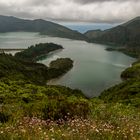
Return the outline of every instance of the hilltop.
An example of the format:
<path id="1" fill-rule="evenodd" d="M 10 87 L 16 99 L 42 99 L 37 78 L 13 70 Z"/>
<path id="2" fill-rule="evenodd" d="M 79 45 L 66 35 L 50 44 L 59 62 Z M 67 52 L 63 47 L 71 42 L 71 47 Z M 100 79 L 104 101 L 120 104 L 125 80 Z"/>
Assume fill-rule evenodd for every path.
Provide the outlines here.
<path id="1" fill-rule="evenodd" d="M 138 54 L 134 54 L 139 51 L 140 53 L 140 38 L 139 40 L 140 32 L 140 17 L 137 17 L 125 23 L 113 28 L 102 31 L 100 30 L 94 30 L 88 31 L 84 34 L 90 39 L 91 42 L 95 42 L 100 43 L 113 45 L 121 47 L 123 47 L 123 51 L 122 49 L 121 51 L 125 52 L 134 56 L 135 55 L 137 56 Z"/>
<path id="2" fill-rule="evenodd" d="M 82 34 L 76 31 L 74 31 L 68 28 L 61 25 L 57 24 L 53 22 L 48 21 L 41 19 L 30 20 L 17 18 L 12 16 L 6 16 L 0 15 L 0 33 L 11 32 L 25 31 L 28 32 L 38 32 L 43 35 L 46 35 L 55 37 L 59 37 L 72 39 L 81 40 L 87 40 L 87 38 Z"/>

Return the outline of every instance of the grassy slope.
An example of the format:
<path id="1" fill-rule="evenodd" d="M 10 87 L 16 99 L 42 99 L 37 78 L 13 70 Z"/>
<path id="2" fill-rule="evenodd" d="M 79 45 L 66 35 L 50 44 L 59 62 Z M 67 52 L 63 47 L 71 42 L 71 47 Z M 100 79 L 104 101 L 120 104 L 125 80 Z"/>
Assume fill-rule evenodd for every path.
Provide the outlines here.
<path id="1" fill-rule="evenodd" d="M 112 139 L 110 140 L 131 139 L 138 139 L 140 135 L 139 130 L 140 121 L 139 116 L 140 114 L 139 109 L 131 105 L 127 105 L 120 103 L 104 103 L 104 101 L 97 98 L 93 99 L 87 99 L 83 96 L 81 91 L 68 88 L 60 86 L 41 86 L 35 85 L 26 81 L 20 80 L 13 80 L 5 79 L 0 81 L 0 105 L 1 103 L 0 112 L 0 138 L 3 140 L 8 140 L 12 139 L 16 140 L 21 139 L 21 140 L 32 139 L 55 139 L 62 140 L 60 139 L 69 140 L 73 139 L 76 140 L 84 139 L 82 140 L 93 139 L 105 140 Z"/>
<path id="2" fill-rule="evenodd" d="M 48 69 L 45 65 L 41 64 L 34 63 L 30 62 L 26 62 L 21 60 L 19 60 L 16 58 L 10 55 L 4 54 L 0 54 L 0 76 L 1 80 L 3 78 L 8 78 L 12 80 L 13 79 L 21 79 L 25 80 L 30 81 L 37 84 L 42 84 L 46 83 L 47 77 L 48 77 L 47 75 Z"/>
<path id="3" fill-rule="evenodd" d="M 63 139 L 70 140 L 72 139 L 77 140 L 84 139 L 82 140 L 93 139 L 105 140 L 112 139 L 110 140 L 131 139 L 138 139 L 140 136 L 139 129 L 140 121 L 139 117 L 140 113 L 138 104 L 132 104 L 135 103 L 130 101 L 128 105 L 124 100 L 122 95 L 123 87 L 118 89 L 116 85 L 116 87 L 121 99 L 117 100 L 113 94 L 112 102 L 108 99 L 108 95 L 112 93 L 108 92 L 107 96 L 104 96 L 101 101 L 99 98 L 91 99 L 86 99 L 81 91 L 59 86 L 50 86 L 34 84 L 34 83 L 29 81 L 33 77 L 24 78 L 20 78 L 26 76 L 21 71 L 26 66 L 11 56 L 5 55 L 1 55 L 0 61 L 0 65 L 2 72 L 7 72 L 12 70 L 12 74 L 14 71 L 14 76 L 11 75 L 7 77 L 8 76 L 1 75 L 0 86 L 0 127 L 0 137 L 2 140 L 19 139 L 23 140 L 30 139 L 56 139 L 60 140 Z M 125 88 L 127 89 L 126 93 L 129 94 L 129 92 L 134 93 L 131 91 L 137 91 L 132 85 L 132 87 L 128 84 L 130 88 Z M 130 96 L 132 100 L 135 100 L 138 94 L 133 94 L 135 95 Z M 28 69 L 29 71 L 32 67 L 32 72 L 34 70 L 31 65 Z M 116 93 L 113 89 L 113 93 L 116 94 Z"/>
<path id="4" fill-rule="evenodd" d="M 133 66 L 127 69 L 123 72 L 122 72 L 121 76 L 123 80 L 124 78 L 124 82 L 122 82 L 122 83 L 111 88 L 105 91 L 101 94 L 100 98 L 108 102 L 122 102 L 128 104 L 132 104 L 137 107 L 140 107 L 140 63 L 138 62 L 131 65 Z"/>

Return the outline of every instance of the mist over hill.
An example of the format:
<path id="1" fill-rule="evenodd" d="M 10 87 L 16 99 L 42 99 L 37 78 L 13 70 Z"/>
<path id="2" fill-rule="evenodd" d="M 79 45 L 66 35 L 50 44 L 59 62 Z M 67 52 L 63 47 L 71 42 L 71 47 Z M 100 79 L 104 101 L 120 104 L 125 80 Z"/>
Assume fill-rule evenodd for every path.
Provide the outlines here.
<path id="1" fill-rule="evenodd" d="M 50 36 L 66 38 L 80 40 L 87 40 L 87 38 L 82 34 L 76 31 L 70 29 L 64 26 L 48 21 L 42 19 L 28 20 L 18 18 L 10 16 L 6 16 L 0 15 L 0 31 L 1 33 L 8 32 L 26 31 L 29 32 L 38 32 L 43 35 L 47 35 Z"/>

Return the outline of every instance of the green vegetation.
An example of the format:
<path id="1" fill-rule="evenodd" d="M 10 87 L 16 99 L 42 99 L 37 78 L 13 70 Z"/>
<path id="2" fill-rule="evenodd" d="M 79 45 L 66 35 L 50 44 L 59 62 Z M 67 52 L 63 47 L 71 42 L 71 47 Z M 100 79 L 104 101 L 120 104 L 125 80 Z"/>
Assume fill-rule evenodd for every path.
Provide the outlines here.
<path id="1" fill-rule="evenodd" d="M 52 43 L 41 43 L 39 44 L 34 45 L 36 46 L 31 46 L 27 49 L 23 51 L 16 53 L 15 56 L 16 57 L 20 59 L 24 59 L 22 60 L 26 61 L 24 60 L 29 61 L 33 61 L 33 62 L 37 60 L 40 56 L 45 55 L 46 55 L 50 52 L 60 49 L 62 49 L 64 48 L 60 45 L 59 45 Z"/>
<path id="2" fill-rule="evenodd" d="M 52 68 L 64 70 L 67 69 L 69 70 L 73 65 L 73 61 L 69 58 L 59 58 L 56 60 L 51 62 L 50 64 L 50 68 L 51 68 L 54 69 Z"/>
<path id="3" fill-rule="evenodd" d="M 140 107 L 140 81 L 138 80 L 128 80 L 130 81 L 126 81 L 109 89 L 105 91 L 101 94 L 100 98 L 106 101 L 107 102 L 121 102 L 121 103 L 134 105 L 136 107 Z"/>
<path id="4" fill-rule="evenodd" d="M 118 140 L 125 139 L 130 140 L 134 139 L 138 140 L 140 137 L 140 132 L 139 128 L 140 124 L 140 113 L 139 109 L 140 105 L 140 95 L 139 97 L 140 90 L 139 86 L 140 84 L 139 79 L 136 75 L 132 70 L 131 75 L 122 73 L 122 77 L 127 80 L 121 84 L 110 89 L 106 91 L 101 95 L 101 99 L 97 98 L 89 99 L 85 98 L 83 94 L 80 90 L 73 90 L 69 88 L 61 86 L 49 86 L 45 84 L 45 79 L 49 77 L 53 77 L 49 72 L 53 69 L 59 69 L 65 72 L 72 67 L 72 61 L 68 58 L 58 59 L 55 61 L 51 62 L 49 69 L 44 65 L 31 62 L 25 62 L 14 57 L 10 55 L 2 54 L 0 56 L 0 127 L 0 139 L 5 140 L 20 140 L 35 139 L 50 140 L 54 139 L 59 140 L 63 139 L 66 140 L 81 140 L 81 139 L 85 140 L 89 139 L 90 140 L 94 139 L 101 140 Z M 128 69 L 130 69 L 138 70 L 139 62 L 133 64 L 133 67 Z M 44 82 L 40 82 L 42 78 L 44 78 Z M 130 70 L 125 70 L 129 73 Z"/>
<path id="5" fill-rule="evenodd" d="M 66 73 L 73 66 L 73 62 L 71 59 L 67 58 L 62 58 L 51 62 L 50 67 L 48 67 L 42 64 L 31 62 L 23 61 L 23 59 L 17 59 L 17 57 L 14 57 L 10 55 L 6 54 L 0 54 L 0 78 L 2 79 L 6 77 L 7 78 L 12 80 L 13 79 L 21 79 L 26 80 L 33 83 L 41 85 L 44 84 L 42 85 L 46 84 L 47 80 L 49 80 L 53 78 L 56 78 Z"/>
<path id="6" fill-rule="evenodd" d="M 119 51 L 124 53 L 125 54 L 135 58 L 139 58 L 140 54 L 140 48 L 138 47 L 110 47 L 105 50 L 110 51 Z"/>
<path id="7" fill-rule="evenodd" d="M 140 61 L 136 62 L 129 68 L 122 72 L 121 76 L 124 81 L 120 84 L 106 90 L 99 97 L 91 99 L 87 99 L 80 90 L 67 88 L 62 86 L 50 86 L 46 85 L 48 79 L 49 80 L 55 78 L 67 72 L 73 65 L 73 61 L 68 58 L 61 58 L 51 62 L 49 68 L 42 64 L 35 63 L 35 61 L 43 55 L 45 55 L 52 51 L 59 49 L 62 49 L 62 46 L 51 43 L 42 44 L 42 43 L 30 47 L 23 52 L 17 53 L 15 57 L 7 54 L 0 54 L 0 140 L 25 140 L 29 139 L 32 140 L 68 140 L 94 140 L 92 139 L 101 140 L 139 140 L 140 138 L 140 91 Z M 128 51 L 124 46 L 123 50 L 117 50 L 129 54 L 139 56 L 138 49 L 130 47 Z M 98 36 L 101 32 L 97 30 L 93 36 Z M 110 49 L 111 52 L 114 49 Z"/>
<path id="8" fill-rule="evenodd" d="M 87 117 L 88 115 L 90 105 L 88 101 L 83 96 L 81 91 L 77 90 L 72 90 L 72 89 L 60 86 L 41 86 L 32 84 L 32 83 L 21 80 L 14 80 L 4 79 L 0 81 L 0 99 L 2 114 L 3 114 L 0 119 L 1 122 L 9 120 L 14 119 L 30 116 L 31 117 L 37 117 L 41 119 L 47 120 L 48 119 L 54 120 L 63 119 L 67 116 L 71 117 L 76 116 L 80 116 Z M 77 110 L 74 112 L 75 108 Z"/>
<path id="9" fill-rule="evenodd" d="M 139 80 L 140 78 L 140 62 L 138 62 L 140 61 L 136 62 L 132 65 L 133 66 L 128 68 L 124 71 L 123 71 L 121 75 L 122 79 L 128 80 L 131 79 L 129 80 L 134 79 L 135 79 Z"/>
<path id="10" fill-rule="evenodd" d="M 49 67 L 48 72 L 49 73 L 48 76 L 52 77 L 50 78 L 55 78 L 59 76 L 57 75 L 62 75 L 66 73 L 68 71 L 73 67 L 73 61 L 69 58 L 58 58 L 58 59 L 51 62 Z"/>
<path id="11" fill-rule="evenodd" d="M 50 140 L 54 139 L 59 140 L 63 139 L 66 140 L 81 140 L 81 139 L 85 140 L 90 139 L 88 140 L 96 139 L 103 140 L 101 139 L 107 140 L 109 139 L 114 140 L 127 139 L 129 140 L 134 139 L 138 140 L 140 136 L 139 128 L 140 122 L 139 116 L 140 114 L 139 109 L 130 105 L 126 105 L 121 103 L 104 103 L 104 101 L 97 98 L 93 99 L 85 99 L 80 90 L 72 90 L 68 88 L 64 87 L 56 86 L 39 86 L 24 82 L 25 81 L 11 81 L 7 80 L 5 81 L 0 82 L 1 93 L 0 91 L 1 106 L 0 127 L 0 135 L 2 140 L 9 140 L 13 139 L 15 140 L 22 139 L 20 140 L 32 139 L 30 140 L 39 139 L 46 139 Z"/>
<path id="12" fill-rule="evenodd" d="M 94 42 L 105 43 L 118 45 L 132 47 L 139 47 L 140 43 L 139 39 L 140 31 L 140 17 L 136 17 L 138 18 L 135 18 L 126 23 L 113 28 L 102 31 L 100 30 L 93 30 L 92 32 L 92 30 L 85 33 L 85 34 L 90 40 Z"/>
<path id="13" fill-rule="evenodd" d="M 12 80 L 13 79 L 23 79 L 29 81 L 30 81 L 37 84 L 45 84 L 47 79 L 48 79 L 48 69 L 45 65 L 36 63 L 28 62 L 22 61 L 24 60 L 19 60 L 16 58 L 10 55 L 4 54 L 0 54 L 0 77 L 1 79 L 6 78 L 8 78 Z"/>
<path id="14" fill-rule="evenodd" d="M 123 82 L 122 83 L 115 86 L 105 91 L 101 94 L 100 98 L 106 101 L 107 102 L 119 102 L 127 104 L 129 104 L 133 105 L 137 107 L 140 107 L 140 65 L 139 60 L 138 62 L 133 64 L 132 67 L 131 67 L 127 69 L 123 72 L 122 71 L 121 78 L 125 81 Z"/>
<path id="15" fill-rule="evenodd" d="M 140 51 L 140 38 L 139 40 L 140 32 L 140 17 L 138 17 L 131 20 L 126 23 L 113 28 L 102 31 L 100 30 L 92 30 L 85 33 L 85 36 L 87 36 L 91 42 L 95 42 L 100 43 L 112 45 L 114 46 L 114 50 L 122 51 L 123 52 L 131 56 L 135 57 L 139 57 Z M 119 46 L 119 48 L 116 47 Z M 110 50 L 112 49 L 107 49 Z"/>

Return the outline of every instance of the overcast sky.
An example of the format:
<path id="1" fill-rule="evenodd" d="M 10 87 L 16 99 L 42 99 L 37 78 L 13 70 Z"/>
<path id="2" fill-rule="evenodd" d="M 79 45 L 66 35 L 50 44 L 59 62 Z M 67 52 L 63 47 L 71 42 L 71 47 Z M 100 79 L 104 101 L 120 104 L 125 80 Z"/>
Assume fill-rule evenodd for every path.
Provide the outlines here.
<path id="1" fill-rule="evenodd" d="M 24 18 L 31 18 L 33 19 L 38 18 L 42 18 L 48 20 L 52 20 L 66 22 L 79 22 L 100 23 L 120 23 L 131 19 L 137 16 L 140 16 L 140 0 L 0 0 L 0 14 L 3 15 L 10 15 L 19 17 Z"/>

